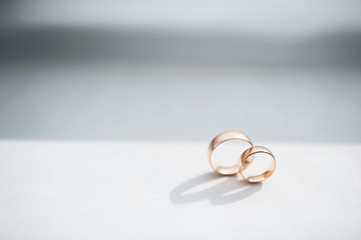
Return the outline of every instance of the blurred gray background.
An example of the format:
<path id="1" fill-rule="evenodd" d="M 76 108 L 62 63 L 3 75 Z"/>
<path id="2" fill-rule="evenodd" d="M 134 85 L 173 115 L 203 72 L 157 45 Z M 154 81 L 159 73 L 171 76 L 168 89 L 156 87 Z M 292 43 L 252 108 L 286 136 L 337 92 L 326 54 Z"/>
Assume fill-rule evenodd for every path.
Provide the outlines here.
<path id="1" fill-rule="evenodd" d="M 227 130 L 242 130 L 258 141 L 281 142 L 361 142 L 361 2 L 352 0 L 319 1 L 281 0 L 259 1 L 206 1 L 202 0 L 190 1 L 151 0 L 93 1 L 66 0 L 62 1 L 14 1 L 0 1 L 0 139 L 108 140 L 141 141 L 208 141 L 217 133 Z"/>

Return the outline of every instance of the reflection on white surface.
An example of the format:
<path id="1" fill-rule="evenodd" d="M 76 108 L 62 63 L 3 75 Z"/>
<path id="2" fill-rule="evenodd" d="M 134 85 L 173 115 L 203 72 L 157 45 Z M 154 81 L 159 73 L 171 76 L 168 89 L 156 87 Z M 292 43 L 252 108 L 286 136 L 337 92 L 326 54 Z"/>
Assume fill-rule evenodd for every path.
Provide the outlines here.
<path id="1" fill-rule="evenodd" d="M 203 174 L 190 179 L 179 185 L 172 190 L 170 194 L 170 199 L 172 203 L 177 204 L 189 204 L 194 203 L 200 201 L 209 201 L 210 204 L 215 205 L 222 205 L 234 203 L 251 196 L 257 192 L 261 190 L 262 183 L 258 184 L 251 184 L 247 183 L 241 179 L 241 180 L 235 176 L 225 176 L 221 177 L 218 173 L 212 172 Z M 198 187 L 201 189 L 194 190 Z M 217 184 L 213 182 L 217 180 Z M 206 187 L 203 185 L 207 185 Z"/>
<path id="2" fill-rule="evenodd" d="M 214 176 L 206 156 L 207 142 L 194 144 L 141 142 L 131 143 L 104 142 L 14 141 L 0 141 L 0 239 L 16 240 L 29 239 L 84 239 L 181 239 L 206 238 L 210 240 L 217 239 L 262 239 L 267 233 L 267 239 L 357 239 L 360 235 L 361 200 L 360 175 L 361 162 L 359 158 L 361 151 L 361 145 L 328 145 L 266 144 L 277 157 L 277 169 L 271 177 L 261 184 L 245 184 L 234 176 L 230 177 Z"/>

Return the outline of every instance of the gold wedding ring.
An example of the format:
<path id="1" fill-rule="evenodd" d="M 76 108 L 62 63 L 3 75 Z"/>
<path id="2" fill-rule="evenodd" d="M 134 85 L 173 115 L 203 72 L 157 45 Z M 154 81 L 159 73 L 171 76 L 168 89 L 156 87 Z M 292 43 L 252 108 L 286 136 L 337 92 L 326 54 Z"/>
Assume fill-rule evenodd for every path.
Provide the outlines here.
<path id="1" fill-rule="evenodd" d="M 210 143 L 208 147 L 208 156 L 211 167 L 217 172 L 223 175 L 232 175 L 240 173 L 244 179 L 248 182 L 253 183 L 258 183 L 263 181 L 270 177 L 274 171 L 276 166 L 276 161 L 274 156 L 270 150 L 264 147 L 260 146 L 253 146 L 253 144 L 249 137 L 245 134 L 241 132 L 237 131 L 228 131 L 220 134 L 215 137 Z M 241 154 L 239 162 L 237 165 L 229 166 L 219 166 L 213 163 L 212 158 L 212 153 L 222 142 L 238 139 L 248 142 L 252 146 Z M 272 158 L 272 162 L 270 166 L 266 171 L 261 174 L 253 176 L 245 173 L 245 169 L 252 163 L 256 154 L 267 154 Z"/>
<path id="2" fill-rule="evenodd" d="M 240 158 L 239 168 L 241 174 L 245 180 L 251 183 L 256 183 L 264 181 L 266 179 L 271 176 L 275 169 L 276 165 L 276 161 L 274 156 L 270 150 L 264 147 L 259 146 L 255 146 L 252 148 L 250 148 L 243 152 Z M 267 170 L 263 173 L 259 175 L 253 176 L 249 176 L 244 173 L 244 171 L 253 160 L 254 159 L 254 155 L 258 153 L 264 153 L 270 156 L 271 156 L 272 160 L 273 160 L 268 170 Z"/>
<path id="3" fill-rule="evenodd" d="M 212 158 L 212 154 L 215 149 L 222 143 L 226 141 L 237 139 L 239 139 L 248 142 L 251 146 L 250 150 L 251 149 L 253 148 L 253 144 L 249 137 L 245 134 L 241 132 L 237 131 L 228 131 L 220 134 L 215 137 L 210 143 L 208 149 L 208 155 L 210 164 L 213 169 L 217 172 L 223 175 L 232 175 L 236 174 L 240 172 L 240 164 L 236 164 L 232 166 L 219 166 L 213 163 Z M 244 169 L 251 163 L 254 156 L 253 155 L 248 157 L 247 164 L 246 162 L 244 166 L 243 164 L 243 169 Z"/>

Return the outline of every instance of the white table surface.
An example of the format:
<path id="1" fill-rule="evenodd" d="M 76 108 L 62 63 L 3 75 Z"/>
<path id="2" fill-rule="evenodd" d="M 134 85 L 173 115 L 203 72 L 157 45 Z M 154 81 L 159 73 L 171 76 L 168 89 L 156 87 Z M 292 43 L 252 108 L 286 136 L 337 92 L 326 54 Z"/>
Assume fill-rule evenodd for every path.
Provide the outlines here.
<path id="1" fill-rule="evenodd" d="M 206 152 L 208 143 L 151 143 L 24 141 L 0 141 L 0 239 L 8 240 L 15 239 L 176 239 L 361 239 L 361 145 L 331 145 L 267 144 L 277 158 L 277 168 L 274 174 L 262 184 L 247 184 L 236 177 L 221 177 L 213 173 L 208 163 Z"/>

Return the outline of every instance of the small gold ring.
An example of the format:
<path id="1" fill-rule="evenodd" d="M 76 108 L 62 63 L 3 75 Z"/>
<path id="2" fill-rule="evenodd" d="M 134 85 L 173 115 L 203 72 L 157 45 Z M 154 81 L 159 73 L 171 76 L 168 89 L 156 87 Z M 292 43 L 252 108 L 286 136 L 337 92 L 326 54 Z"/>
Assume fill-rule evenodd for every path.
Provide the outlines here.
<path id="1" fill-rule="evenodd" d="M 249 137 L 245 134 L 241 132 L 237 131 L 228 131 L 220 134 L 215 137 L 210 143 L 208 149 L 208 155 L 210 164 L 213 169 L 217 172 L 223 175 L 231 175 L 238 174 L 240 171 L 241 164 L 237 164 L 233 166 L 218 166 L 212 163 L 212 154 L 216 147 L 222 143 L 229 140 L 238 139 L 248 142 L 251 146 L 250 150 L 251 149 L 253 148 L 253 144 Z M 253 155 L 248 158 L 247 164 L 242 166 L 243 169 L 246 169 L 250 163 L 251 163 L 254 156 Z"/>
<path id="2" fill-rule="evenodd" d="M 275 169 L 276 165 L 276 161 L 274 156 L 270 150 L 264 147 L 259 146 L 255 146 L 251 148 L 250 148 L 243 152 L 240 158 L 239 168 L 242 176 L 245 180 L 251 183 L 256 183 L 264 181 L 266 179 L 271 176 Z M 243 172 L 253 160 L 254 159 L 254 155 L 258 153 L 263 153 L 267 154 L 271 156 L 273 161 L 272 161 L 271 165 L 268 170 L 267 170 L 263 173 L 259 175 L 253 176 L 249 176 L 247 175 Z"/>

